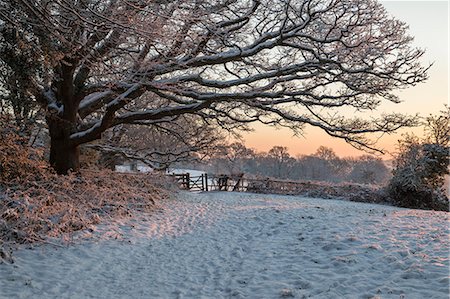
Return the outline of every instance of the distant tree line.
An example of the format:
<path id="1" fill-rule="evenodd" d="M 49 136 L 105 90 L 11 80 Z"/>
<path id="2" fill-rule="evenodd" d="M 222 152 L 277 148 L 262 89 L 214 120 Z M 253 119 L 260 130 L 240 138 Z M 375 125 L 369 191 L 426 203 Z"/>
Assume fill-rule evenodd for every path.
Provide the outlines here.
<path id="1" fill-rule="evenodd" d="M 206 163 L 206 170 L 215 173 L 232 174 L 246 173 L 244 174 L 262 177 L 267 177 L 291 180 L 303 180 L 322 181 L 338 183 L 341 182 L 351 182 L 367 184 L 384 184 L 390 179 L 390 171 L 381 158 L 370 155 L 363 155 L 359 157 L 348 157 L 342 158 L 337 156 L 333 149 L 321 145 L 314 154 L 292 157 L 289 153 L 287 147 L 281 146 L 275 146 L 267 152 L 258 152 L 238 142 L 235 142 L 230 144 L 221 146 L 218 151 L 214 153 Z"/>

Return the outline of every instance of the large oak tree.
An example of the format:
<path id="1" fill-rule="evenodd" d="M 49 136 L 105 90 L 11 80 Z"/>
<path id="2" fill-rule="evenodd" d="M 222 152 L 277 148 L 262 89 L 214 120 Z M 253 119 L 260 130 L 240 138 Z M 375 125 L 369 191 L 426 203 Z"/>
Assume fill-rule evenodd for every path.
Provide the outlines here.
<path id="1" fill-rule="evenodd" d="M 417 61 L 424 52 L 411 46 L 412 38 L 407 35 L 405 24 L 389 16 L 380 3 L 370 0 L 104 0 L 1 0 L 0 8 L 1 55 L 19 55 L 26 50 L 38 66 L 35 71 L 26 73 L 28 85 L 25 93 L 44 108 L 51 139 L 50 162 L 59 174 L 79 168 L 79 146 L 101 137 L 102 132 L 120 124 L 142 124 L 148 126 L 177 119 L 181 115 L 188 114 L 207 120 L 213 120 L 226 127 L 241 123 L 258 122 L 289 127 L 300 133 L 305 124 L 321 128 L 332 136 L 339 137 L 358 147 L 373 147 L 365 134 L 376 132 L 388 133 L 411 123 L 410 119 L 398 114 L 384 115 L 377 119 L 347 118 L 341 111 L 372 111 L 384 100 L 398 102 L 392 91 L 426 80 L 426 70 Z"/>

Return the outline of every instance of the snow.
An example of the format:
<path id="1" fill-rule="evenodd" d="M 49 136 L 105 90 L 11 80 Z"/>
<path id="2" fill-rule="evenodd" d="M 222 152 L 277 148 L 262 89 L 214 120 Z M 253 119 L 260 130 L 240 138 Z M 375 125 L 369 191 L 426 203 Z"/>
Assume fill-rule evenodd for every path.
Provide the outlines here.
<path id="1" fill-rule="evenodd" d="M 15 253 L 16 263 L 0 265 L 0 298 L 235 298 L 449 298 L 449 213 L 404 209 L 386 206 L 342 201 L 305 198 L 301 197 L 222 192 L 188 193 L 183 191 L 177 198 L 163 203 L 162 209 L 151 215 L 95 227 L 92 239 L 85 239 L 89 232 L 76 236 L 74 245 L 64 248 L 47 245 L 33 249 L 21 249 Z M 112 238 L 105 240 L 106 231 Z"/>
<path id="2" fill-rule="evenodd" d="M 107 91 L 99 92 L 95 92 L 83 98 L 80 102 L 79 106 L 79 110 L 85 109 L 86 108 L 94 104 L 95 104 L 101 99 L 105 97 L 113 94 L 113 91 L 109 90 L 105 90 Z"/>
<path id="3" fill-rule="evenodd" d="M 101 120 L 100 120 L 90 127 L 90 128 L 80 132 L 74 133 L 70 135 L 70 139 L 82 138 L 83 137 L 87 135 L 95 130 L 101 126 Z"/>
<path id="4" fill-rule="evenodd" d="M 131 167 L 128 165 L 115 165 L 115 171 L 118 172 L 124 173 L 131 172 Z"/>
<path id="5" fill-rule="evenodd" d="M 139 165 L 138 163 L 137 168 L 137 170 L 140 172 L 146 173 L 154 171 L 153 170 L 153 168 L 144 164 L 145 165 Z"/>
<path id="6" fill-rule="evenodd" d="M 167 172 L 169 174 L 184 174 L 189 173 L 191 177 L 195 177 L 200 176 L 204 174 L 205 174 L 205 172 L 200 170 L 187 169 L 175 168 L 170 168 L 172 169 L 168 169 Z"/>
<path id="7" fill-rule="evenodd" d="M 124 113 L 116 117 L 116 121 L 123 121 L 132 118 L 135 120 L 146 120 L 158 122 L 171 117 L 175 114 L 176 115 L 180 114 L 179 112 L 183 113 L 187 113 L 191 110 L 195 111 L 202 107 L 206 103 L 202 102 L 197 103 L 180 105 L 178 106 L 167 106 L 156 109 L 145 110 L 141 111 L 137 111 Z M 135 84 L 135 85 L 108 104 L 107 108 L 111 107 L 119 103 L 130 94 L 142 86 Z"/>
<path id="8" fill-rule="evenodd" d="M 132 169 L 132 165 L 122 164 L 124 165 L 115 165 L 115 170 L 116 172 L 129 173 L 134 172 Z M 136 170 L 139 172 L 145 173 L 152 172 L 153 170 L 153 168 L 146 165 L 142 163 L 143 164 L 138 163 L 136 166 Z"/>

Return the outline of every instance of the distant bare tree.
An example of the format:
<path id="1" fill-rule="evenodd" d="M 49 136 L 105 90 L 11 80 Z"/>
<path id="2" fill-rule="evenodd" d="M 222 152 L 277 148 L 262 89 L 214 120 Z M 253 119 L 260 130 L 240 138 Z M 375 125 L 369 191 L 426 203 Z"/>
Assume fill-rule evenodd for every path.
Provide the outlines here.
<path id="1" fill-rule="evenodd" d="M 226 172 L 226 174 L 237 175 L 235 174 L 243 173 L 247 171 L 246 164 L 249 160 L 254 159 L 256 154 L 254 150 L 246 147 L 242 143 L 238 142 L 234 142 L 230 144 L 224 144 L 218 147 L 213 159 L 209 162 L 215 165 L 214 170 L 217 173 L 221 173 Z"/>
<path id="2" fill-rule="evenodd" d="M 425 118 L 425 128 L 426 142 L 432 144 L 437 144 L 443 146 L 448 146 L 450 143 L 450 106 L 446 106 L 444 110 L 443 110 L 437 115 L 430 115 Z"/>
<path id="3" fill-rule="evenodd" d="M 316 179 L 328 181 L 336 181 L 339 174 L 343 174 L 343 169 L 339 166 L 342 166 L 341 159 L 339 159 L 333 149 L 325 146 L 320 146 L 312 156 L 316 158 L 314 167 L 318 170 L 316 170 Z"/>
<path id="4" fill-rule="evenodd" d="M 389 174 L 389 170 L 382 160 L 381 158 L 368 155 L 363 155 L 357 158 L 352 159 L 351 163 L 352 167 L 351 171 L 348 175 L 348 180 L 353 182 L 367 184 L 377 184 L 382 185 L 388 182 Z"/>
<path id="5" fill-rule="evenodd" d="M 334 150 L 331 148 L 324 146 L 319 146 L 314 155 L 315 156 L 322 159 L 327 161 L 331 161 L 331 162 L 338 159 L 338 158 Z"/>
<path id="6" fill-rule="evenodd" d="M 294 159 L 290 155 L 287 147 L 281 146 L 273 146 L 269 151 L 267 155 L 269 159 L 270 164 L 272 171 L 272 176 L 280 178 L 287 178 L 289 169 L 293 165 Z"/>
<path id="7" fill-rule="evenodd" d="M 372 111 L 384 100 L 399 102 L 393 91 L 426 80 L 426 70 L 417 62 L 424 52 L 411 47 L 412 37 L 408 36 L 406 24 L 394 19 L 375 0 L 310 0 L 288 1 L 260 0 L 124 0 L 110 1 L 88 0 L 2 0 L 0 4 L 0 34 L 4 39 L 8 36 L 23 36 L 20 40 L 9 39 L 10 44 L 24 54 L 23 44 L 33 44 L 32 54 L 40 72 L 27 74 L 29 98 L 41 104 L 47 112 L 46 119 L 51 137 L 50 164 L 60 173 L 79 169 L 79 145 L 98 139 L 109 128 L 125 124 L 155 125 L 172 120 L 183 114 L 195 114 L 230 128 L 257 121 L 268 124 L 290 127 L 298 134 L 305 124 L 321 128 L 331 136 L 342 138 L 356 147 L 375 148 L 365 134 L 377 132 L 389 133 L 413 122 L 410 118 L 397 114 L 385 115 L 378 119 L 346 118 L 339 112 L 349 108 L 359 111 Z M 20 65 L 12 65 L 11 69 L 16 72 Z"/>

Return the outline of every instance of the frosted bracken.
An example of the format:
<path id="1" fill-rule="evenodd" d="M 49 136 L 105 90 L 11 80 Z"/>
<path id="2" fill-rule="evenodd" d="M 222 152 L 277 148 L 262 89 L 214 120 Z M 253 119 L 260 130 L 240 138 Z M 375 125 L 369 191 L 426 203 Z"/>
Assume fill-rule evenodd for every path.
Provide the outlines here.
<path id="1" fill-rule="evenodd" d="M 84 242 L 80 236 L 76 244 L 65 248 L 42 246 L 34 250 L 22 249 L 15 253 L 16 263 L 0 265 L 0 298 L 253 298 L 449 298 L 449 213 L 404 209 L 379 205 L 287 196 L 211 192 L 196 194 L 180 193 L 177 200 L 166 201 L 164 209 L 146 218 L 97 227 L 94 239 Z M 101 232 L 113 230 L 117 239 L 103 240 Z"/>

